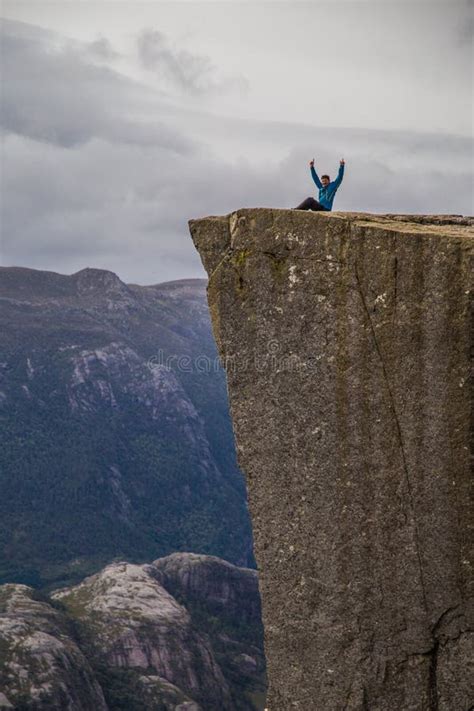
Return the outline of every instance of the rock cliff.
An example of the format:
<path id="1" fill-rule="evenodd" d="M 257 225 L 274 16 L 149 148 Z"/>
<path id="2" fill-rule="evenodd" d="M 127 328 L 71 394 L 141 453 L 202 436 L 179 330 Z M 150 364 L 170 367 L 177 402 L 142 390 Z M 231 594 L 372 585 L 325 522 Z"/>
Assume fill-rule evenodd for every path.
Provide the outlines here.
<path id="1" fill-rule="evenodd" d="M 237 567 L 216 557 L 184 553 L 179 553 L 142 565 L 120 562 L 113 563 L 75 586 L 58 590 L 49 598 L 24 585 L 10 584 L 0 586 L 0 708 L 22 711 L 120 711 L 258 711 L 263 708 L 266 686 L 257 574 L 255 570 Z"/>
<path id="2" fill-rule="evenodd" d="M 472 346 L 472 262 L 474 239 L 471 219 L 458 216 L 375 215 L 358 213 L 314 213 L 288 210 L 242 209 L 229 215 L 189 221 L 191 234 L 209 275 L 208 296 L 214 332 L 226 370 L 239 462 L 246 475 L 260 579 L 269 681 L 268 710 L 355 711 L 468 711 L 474 703 L 470 666 L 473 661 L 472 610 L 468 605 L 472 569 L 468 551 L 470 460 L 472 382 L 469 378 L 469 359 Z"/>

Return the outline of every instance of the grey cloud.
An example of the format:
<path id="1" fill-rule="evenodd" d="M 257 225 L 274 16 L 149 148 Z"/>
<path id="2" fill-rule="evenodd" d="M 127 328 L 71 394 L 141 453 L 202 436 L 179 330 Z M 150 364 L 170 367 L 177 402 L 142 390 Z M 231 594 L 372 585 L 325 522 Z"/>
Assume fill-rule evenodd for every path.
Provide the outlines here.
<path id="1" fill-rule="evenodd" d="M 265 121 L 249 121 L 214 116 L 163 105 L 158 129 L 154 120 L 161 101 L 143 93 L 143 88 L 106 68 L 90 65 L 78 50 L 29 29 L 29 37 L 10 31 L 6 57 L 18 65 L 6 79 L 10 115 L 2 138 L 3 198 L 1 221 L 3 240 L 2 262 L 72 273 L 87 265 L 115 270 L 126 281 L 149 283 L 204 274 L 188 234 L 187 219 L 201 215 L 225 213 L 243 206 L 291 207 L 317 191 L 309 176 L 308 160 L 315 155 L 318 169 L 334 176 L 341 154 L 347 159 L 346 177 L 336 199 L 335 209 L 383 212 L 425 212 L 464 213 L 472 209 L 470 167 L 472 140 L 461 136 L 347 128 L 330 128 Z"/>
<path id="2" fill-rule="evenodd" d="M 106 37 L 101 36 L 86 45 L 86 51 L 93 57 L 103 60 L 112 61 L 118 58 L 120 55 L 114 48 L 110 42 Z"/>
<path id="3" fill-rule="evenodd" d="M 460 6 L 464 10 L 460 14 L 461 16 L 458 25 L 458 40 L 460 44 L 469 46 L 472 53 L 472 44 L 474 32 L 474 4 L 473 0 L 468 0 Z"/>
<path id="4" fill-rule="evenodd" d="M 194 145 L 186 137 L 158 119 L 132 120 L 128 114 L 131 105 L 136 111 L 150 103 L 144 88 L 105 66 L 99 66 L 87 60 L 87 53 L 73 44 L 63 40 L 61 44 L 52 41 L 50 33 L 36 32 L 31 26 L 26 33 L 23 23 L 4 21 L 2 29 L 2 54 L 3 76 L 1 126 L 8 131 L 68 148 L 77 147 L 96 137 L 116 142 L 132 143 L 143 146 L 160 145 L 173 152 L 191 153 Z"/>
<path id="5" fill-rule="evenodd" d="M 317 190 L 311 180 L 307 163 L 318 143 L 317 168 L 333 175 L 337 169 L 341 141 L 352 146 L 347 158 L 346 178 L 336 199 L 335 209 L 382 212 L 427 212 L 464 213 L 469 210 L 471 187 L 469 173 L 464 170 L 460 154 L 451 149 L 426 168 L 427 154 L 400 169 L 396 156 L 405 154 L 413 139 L 405 143 L 402 135 L 372 156 L 367 154 L 370 134 L 345 141 L 342 133 L 335 138 L 313 132 L 311 140 L 292 149 L 278 162 L 259 161 L 253 164 L 241 159 L 230 162 L 204 151 L 196 153 L 192 161 L 181 155 L 171 162 L 161 146 L 144 151 L 135 145 L 116 145 L 103 141 L 91 141 L 78 151 L 65 151 L 60 148 L 9 136 L 5 146 L 4 210 L 3 215 L 4 261 L 71 273 L 87 265 L 112 269 L 128 281 L 148 283 L 204 274 L 189 237 L 186 220 L 205 214 L 223 214 L 243 206 L 292 207 Z M 426 139 L 425 150 L 431 143 Z"/>
<path id="6" fill-rule="evenodd" d="M 474 36 L 474 16 L 471 14 L 463 24 L 459 27 L 458 38 L 459 44 L 462 46 L 466 46 L 472 54 L 472 44 Z"/>
<path id="7" fill-rule="evenodd" d="M 142 65 L 146 69 L 152 71 L 170 82 L 179 89 L 195 94 L 214 92 L 224 90 L 247 89 L 247 81 L 242 77 L 227 77 L 223 80 L 217 79 L 217 70 L 208 57 L 172 47 L 168 39 L 162 32 L 152 29 L 145 29 L 139 35 L 137 41 L 138 55 Z"/>

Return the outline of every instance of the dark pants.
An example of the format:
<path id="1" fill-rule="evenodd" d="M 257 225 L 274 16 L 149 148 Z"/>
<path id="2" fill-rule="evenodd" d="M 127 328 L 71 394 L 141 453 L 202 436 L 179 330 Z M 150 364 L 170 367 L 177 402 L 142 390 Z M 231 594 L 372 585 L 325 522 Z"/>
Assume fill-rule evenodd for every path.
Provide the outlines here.
<path id="1" fill-rule="evenodd" d="M 295 209 L 304 210 L 325 211 L 329 211 L 322 204 L 312 197 L 308 197 L 299 205 Z"/>

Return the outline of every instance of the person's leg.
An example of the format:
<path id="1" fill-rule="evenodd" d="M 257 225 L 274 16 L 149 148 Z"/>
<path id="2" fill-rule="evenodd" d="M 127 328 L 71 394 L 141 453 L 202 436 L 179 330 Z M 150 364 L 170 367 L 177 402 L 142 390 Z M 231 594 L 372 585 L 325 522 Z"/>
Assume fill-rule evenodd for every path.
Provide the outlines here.
<path id="1" fill-rule="evenodd" d="M 312 197 L 308 197 L 299 205 L 295 209 L 304 210 L 308 210 L 323 211 L 326 209 L 316 200 Z"/>
<path id="2" fill-rule="evenodd" d="M 295 208 L 293 209 L 305 210 L 309 210 L 314 209 L 314 204 L 318 202 L 313 198 L 312 197 L 308 197 Z"/>

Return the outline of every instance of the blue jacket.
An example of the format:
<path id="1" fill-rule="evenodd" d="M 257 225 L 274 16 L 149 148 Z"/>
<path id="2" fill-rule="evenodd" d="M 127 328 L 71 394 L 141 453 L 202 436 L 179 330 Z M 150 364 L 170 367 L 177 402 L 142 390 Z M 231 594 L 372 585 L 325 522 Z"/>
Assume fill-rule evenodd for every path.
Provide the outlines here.
<path id="1" fill-rule="evenodd" d="M 332 181 L 324 188 L 313 166 L 311 166 L 311 174 L 314 181 L 319 190 L 319 201 L 323 207 L 324 207 L 328 210 L 332 210 L 332 205 L 336 192 L 342 181 L 344 173 L 344 164 L 340 164 L 339 171 L 336 179 Z"/>

